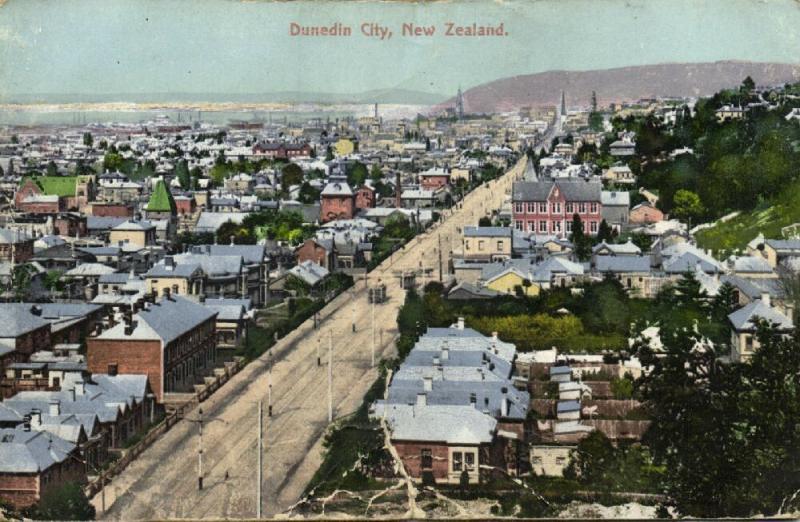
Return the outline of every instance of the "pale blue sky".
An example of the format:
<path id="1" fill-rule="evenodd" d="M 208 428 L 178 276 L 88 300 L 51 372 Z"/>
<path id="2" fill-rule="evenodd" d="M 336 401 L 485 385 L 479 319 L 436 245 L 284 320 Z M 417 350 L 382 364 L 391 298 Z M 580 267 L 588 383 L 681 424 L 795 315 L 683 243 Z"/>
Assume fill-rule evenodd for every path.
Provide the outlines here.
<path id="1" fill-rule="evenodd" d="M 162 92 L 224 93 L 261 93 L 282 91 L 359 92 L 374 89 L 399 88 L 450 94 L 460 85 L 468 87 L 503 77 L 557 69 L 581 70 L 667 62 L 694 62 L 727 59 L 788 62 L 800 62 L 800 3 L 790 0 L 569 0 L 458 1 L 429 3 L 388 3 L 317 1 L 274 2 L 221 0 L 9 0 L 0 10 L 0 100 L 12 100 L 17 93 L 139 93 Z M 491 23 L 504 22 L 510 37 L 491 39 L 444 38 L 418 39 L 402 38 L 397 34 L 403 22 L 442 25 L 445 21 Z M 309 24 L 328 24 L 337 21 L 354 26 L 352 38 L 290 38 L 287 29 L 291 21 Z M 382 42 L 359 36 L 358 24 L 371 21 L 389 25 L 396 33 L 391 40 Z"/>

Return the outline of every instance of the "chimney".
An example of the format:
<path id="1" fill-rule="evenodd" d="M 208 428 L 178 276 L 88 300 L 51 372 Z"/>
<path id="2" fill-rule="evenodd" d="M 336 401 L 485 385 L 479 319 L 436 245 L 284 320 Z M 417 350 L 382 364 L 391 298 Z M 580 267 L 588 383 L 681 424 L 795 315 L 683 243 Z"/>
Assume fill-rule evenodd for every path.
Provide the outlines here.
<path id="1" fill-rule="evenodd" d="M 40 306 L 36 305 L 32 305 L 30 309 L 30 313 L 36 316 L 41 316 L 42 314 L 42 309 Z"/>
<path id="2" fill-rule="evenodd" d="M 497 331 L 493 331 L 492 333 L 492 337 L 493 345 L 494 347 L 494 342 L 497 342 L 498 340 L 498 333 Z"/>
<path id="3" fill-rule="evenodd" d="M 765 306 L 770 307 L 771 305 L 770 294 L 767 292 L 762 292 L 761 295 L 761 301 Z"/>
<path id="4" fill-rule="evenodd" d="M 433 378 L 431 377 L 424 377 L 423 380 L 423 390 L 427 392 L 432 391 L 433 382 Z"/>
<path id="5" fill-rule="evenodd" d="M 424 393 L 418 393 L 417 396 L 416 402 L 416 406 L 422 407 L 427 406 L 427 395 Z"/>
<path id="6" fill-rule="evenodd" d="M 504 418 L 508 416 L 509 404 L 508 398 L 504 395 L 501 400 L 500 411 L 500 416 Z"/>
<path id="7" fill-rule="evenodd" d="M 126 316 L 126 322 L 124 330 L 124 335 L 128 336 L 132 335 L 133 331 L 134 331 L 137 324 L 137 323 L 131 320 L 129 316 Z"/>
<path id="8" fill-rule="evenodd" d="M 85 383 L 82 381 L 76 381 L 74 387 L 74 391 L 76 396 L 81 396 L 85 395 L 86 392 L 85 387 Z"/>
<path id="9" fill-rule="evenodd" d="M 164 264 L 167 270 L 173 270 L 175 266 L 174 260 L 173 256 L 166 256 L 164 259 Z"/>
<path id="10" fill-rule="evenodd" d="M 103 329 L 103 325 L 99 322 L 95 324 L 95 326 L 94 330 L 95 336 L 99 336 L 101 334 Z"/>
<path id="11" fill-rule="evenodd" d="M 59 416 L 61 411 L 60 408 L 60 401 L 56 399 L 54 399 L 49 402 L 49 415 L 52 416 Z"/>
<path id="12" fill-rule="evenodd" d="M 464 330 L 464 317 L 458 317 L 457 324 L 457 329 L 460 330 Z"/>
<path id="13" fill-rule="evenodd" d="M 442 361 L 446 361 L 449 360 L 449 348 L 444 346 L 441 350 L 441 355 L 440 357 Z"/>
<path id="14" fill-rule="evenodd" d="M 30 425 L 32 428 L 36 428 L 40 427 L 42 423 L 41 420 L 41 411 L 38 409 L 32 409 L 30 415 Z"/>

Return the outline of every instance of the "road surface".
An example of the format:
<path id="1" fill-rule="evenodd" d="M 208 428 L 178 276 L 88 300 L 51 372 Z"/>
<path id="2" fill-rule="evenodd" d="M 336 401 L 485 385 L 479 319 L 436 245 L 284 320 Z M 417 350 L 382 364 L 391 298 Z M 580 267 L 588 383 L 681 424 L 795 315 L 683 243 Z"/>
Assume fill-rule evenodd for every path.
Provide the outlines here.
<path id="1" fill-rule="evenodd" d="M 322 323 L 316 330 L 311 319 L 276 343 L 271 350 L 250 364 L 202 404 L 204 423 L 203 435 L 203 491 L 198 490 L 198 438 L 197 411 L 191 412 L 143 453 L 105 488 L 106 512 L 102 512 L 102 495 L 91 499 L 98 512 L 98 518 L 124 521 L 185 518 L 253 518 L 256 514 L 257 482 L 258 400 L 264 403 L 263 517 L 284 512 L 298 500 L 323 458 L 322 440 L 328 424 L 328 390 L 327 371 L 328 343 L 333 342 L 333 403 L 334 419 L 356 411 L 371 383 L 377 378 L 377 370 L 371 366 L 372 348 L 372 306 L 367 303 L 365 284 L 362 278 L 352 290 L 339 295 L 321 311 Z M 500 206 L 512 183 L 523 172 L 524 160 L 502 177 L 467 194 L 460 208 L 446 212 L 444 220 L 412 241 L 368 275 L 370 285 L 379 277 L 387 284 L 388 301 L 375 307 L 376 361 L 393 353 L 397 314 L 405 296 L 396 273 L 406 270 L 426 269 L 429 279 L 439 279 L 439 247 L 441 243 L 441 264 L 446 276 L 451 250 L 459 245 L 462 226 L 476 224 L 479 218 Z M 267 417 L 268 387 L 272 382 L 273 417 Z M 323 365 L 316 365 L 318 346 Z M 356 332 L 352 331 L 353 316 L 356 320 Z"/>

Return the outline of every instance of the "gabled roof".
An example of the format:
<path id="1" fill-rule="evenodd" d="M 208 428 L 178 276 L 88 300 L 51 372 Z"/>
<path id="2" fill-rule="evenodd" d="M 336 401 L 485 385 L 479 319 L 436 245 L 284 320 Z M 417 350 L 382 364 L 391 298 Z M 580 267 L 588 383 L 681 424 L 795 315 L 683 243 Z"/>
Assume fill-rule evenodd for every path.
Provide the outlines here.
<path id="1" fill-rule="evenodd" d="M 595 259 L 595 267 L 598 272 L 627 273 L 649 273 L 651 270 L 650 256 L 620 256 L 598 255 Z"/>
<path id="2" fill-rule="evenodd" d="M 113 340 L 126 340 L 130 339 L 143 340 L 161 340 L 165 344 L 170 342 L 204 322 L 216 316 L 216 312 L 207 307 L 179 296 L 173 296 L 169 300 L 165 298 L 160 301 L 151 305 L 148 309 L 138 312 L 132 319 L 137 323 L 131 335 L 125 335 L 125 322 L 120 322 L 113 327 L 100 334 L 96 339 Z"/>
<path id="3" fill-rule="evenodd" d="M 433 405 L 421 406 L 402 404 L 388 404 L 376 403 L 375 416 L 380 417 L 385 416 L 394 440 L 434 442 L 442 442 L 452 445 L 477 445 L 491 443 L 496 430 L 497 420 L 468 405 Z"/>
<path id="4" fill-rule="evenodd" d="M 75 445 L 47 432 L 27 431 L 20 429 L 0 429 L 0 473 L 39 473 L 70 458 L 70 453 L 75 450 Z"/>
<path id="5" fill-rule="evenodd" d="M 526 181 L 514 182 L 512 192 L 512 201 L 546 201 L 553 188 L 558 188 L 563 194 L 566 201 L 573 202 L 601 202 L 602 183 L 580 180 L 565 180 L 547 181 L 536 181 L 532 182 Z"/>
<path id="6" fill-rule="evenodd" d="M 755 322 L 757 318 L 763 319 L 770 323 L 775 323 L 782 330 L 789 330 L 793 328 L 793 323 L 790 319 L 775 309 L 765 304 L 762 300 L 758 299 L 753 301 L 742 308 L 728 315 L 728 318 L 734 329 L 741 331 L 752 330 L 756 328 Z"/>

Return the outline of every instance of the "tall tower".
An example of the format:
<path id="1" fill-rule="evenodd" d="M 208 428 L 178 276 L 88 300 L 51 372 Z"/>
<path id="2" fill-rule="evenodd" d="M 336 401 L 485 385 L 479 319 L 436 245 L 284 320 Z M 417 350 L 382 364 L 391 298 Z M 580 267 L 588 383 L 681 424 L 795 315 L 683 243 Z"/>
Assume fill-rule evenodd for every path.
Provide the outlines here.
<path id="1" fill-rule="evenodd" d="M 455 111 L 456 109 L 456 114 L 459 120 L 463 119 L 464 113 L 464 107 L 463 94 L 460 86 L 459 86 L 457 94 Z"/>
<path id="2" fill-rule="evenodd" d="M 378 103 L 375 103 L 374 106 L 374 119 L 377 120 L 378 120 L 379 116 L 378 105 Z"/>
<path id="3" fill-rule="evenodd" d="M 565 92 L 562 89 L 561 93 L 560 104 L 560 115 L 562 118 L 566 116 Z"/>

